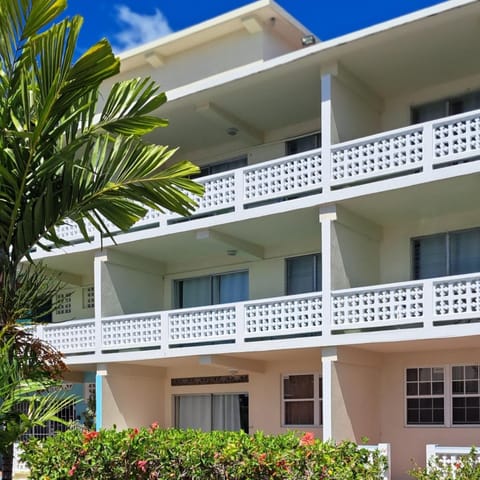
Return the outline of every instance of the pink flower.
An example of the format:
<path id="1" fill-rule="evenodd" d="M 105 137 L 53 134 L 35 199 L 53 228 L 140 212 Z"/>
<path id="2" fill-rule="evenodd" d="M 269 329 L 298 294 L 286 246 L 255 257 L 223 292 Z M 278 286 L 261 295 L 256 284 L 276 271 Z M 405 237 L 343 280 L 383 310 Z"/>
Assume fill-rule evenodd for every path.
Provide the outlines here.
<path id="1" fill-rule="evenodd" d="M 78 467 L 77 464 L 74 464 L 68 472 L 68 476 L 73 476 L 75 473 Z"/>
<path id="2" fill-rule="evenodd" d="M 151 429 L 154 430 L 158 429 L 159 427 L 159 426 L 158 422 L 153 422 L 151 425 Z"/>
<path id="3" fill-rule="evenodd" d="M 146 460 L 138 460 L 137 462 L 137 466 L 141 471 L 145 473 L 147 470 L 148 461 Z"/>
<path id="4" fill-rule="evenodd" d="M 314 435 L 312 432 L 306 432 L 300 440 L 300 445 L 305 446 L 314 444 L 315 440 Z"/>

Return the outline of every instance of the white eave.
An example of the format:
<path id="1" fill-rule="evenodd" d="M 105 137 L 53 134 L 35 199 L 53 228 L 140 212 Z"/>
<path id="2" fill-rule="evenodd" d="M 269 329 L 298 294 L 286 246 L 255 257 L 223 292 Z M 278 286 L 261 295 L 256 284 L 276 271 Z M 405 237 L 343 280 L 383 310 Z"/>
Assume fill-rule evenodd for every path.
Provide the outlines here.
<path id="1" fill-rule="evenodd" d="M 213 41 L 231 33 L 248 27 L 247 23 L 249 19 L 254 19 L 261 24 L 265 24 L 273 17 L 278 25 L 277 29 L 281 35 L 291 42 L 298 42 L 299 48 L 301 47 L 301 38 L 305 35 L 311 35 L 310 31 L 281 7 L 273 0 L 259 0 L 245 6 L 188 28 L 118 54 L 122 65 L 122 71 L 132 70 L 148 63 L 147 56 L 153 54 L 157 55 L 159 59 L 177 54 L 199 45 Z"/>

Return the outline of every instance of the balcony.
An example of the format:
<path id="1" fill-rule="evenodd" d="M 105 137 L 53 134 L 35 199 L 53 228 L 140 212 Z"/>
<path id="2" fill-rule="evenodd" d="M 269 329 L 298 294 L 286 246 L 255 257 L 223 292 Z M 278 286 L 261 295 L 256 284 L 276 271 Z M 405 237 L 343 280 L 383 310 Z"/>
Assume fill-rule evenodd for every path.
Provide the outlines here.
<path id="1" fill-rule="evenodd" d="M 399 179 L 413 184 L 432 181 L 434 172 L 440 172 L 439 179 L 464 173 L 460 164 L 480 159 L 480 110 L 466 113 L 375 135 L 335 145 L 328 149 L 321 149 L 248 166 L 243 168 L 202 178 L 198 181 L 205 186 L 205 196 L 196 199 L 199 205 L 192 219 L 208 216 L 217 215 L 221 223 L 221 214 L 233 212 L 237 214 L 268 204 L 284 202 L 293 199 L 314 197 L 315 203 L 326 203 L 359 195 L 354 187 L 363 186 L 362 194 L 398 187 Z M 150 209 L 145 217 L 136 224 L 132 230 L 160 228 L 164 232 L 173 232 L 174 226 L 185 219 L 175 214 L 164 214 Z M 59 235 L 72 242 L 83 242 L 79 229 L 74 225 L 67 224 L 59 228 Z M 94 238 L 96 233 L 90 225 L 88 232 Z M 113 233 L 121 234 L 110 224 Z"/>
<path id="2" fill-rule="evenodd" d="M 35 335 L 49 342 L 67 355 L 80 361 L 87 356 L 98 361 L 112 359 L 118 354 L 131 359 L 168 357 L 194 354 L 254 351 L 269 348 L 291 348 L 293 338 L 297 347 L 308 346 L 346 345 L 354 343 L 382 342 L 464 335 L 480 332 L 480 293 L 480 273 L 465 275 L 333 291 L 325 303 L 325 292 L 321 292 L 194 308 L 102 318 L 100 322 L 84 320 L 35 327 Z M 457 324 L 463 324 L 460 332 Z"/>

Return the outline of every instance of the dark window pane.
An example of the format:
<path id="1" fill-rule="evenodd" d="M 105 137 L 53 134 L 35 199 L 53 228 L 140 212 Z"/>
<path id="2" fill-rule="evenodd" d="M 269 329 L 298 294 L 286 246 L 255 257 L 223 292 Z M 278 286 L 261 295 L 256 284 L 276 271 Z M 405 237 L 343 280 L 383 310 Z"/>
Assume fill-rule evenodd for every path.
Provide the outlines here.
<path id="1" fill-rule="evenodd" d="M 419 123 L 428 121 L 436 119 L 443 117 L 447 115 L 447 105 L 446 100 L 440 100 L 432 102 L 422 105 L 412 107 L 411 111 L 412 123 Z"/>
<path id="2" fill-rule="evenodd" d="M 284 399 L 299 399 L 301 398 L 306 399 L 314 397 L 314 386 L 313 382 L 314 378 L 313 375 L 292 375 L 284 379 Z"/>
<path id="3" fill-rule="evenodd" d="M 455 394 L 463 394 L 464 392 L 464 382 L 462 381 L 456 381 L 452 382 L 452 392 Z"/>
<path id="4" fill-rule="evenodd" d="M 407 395 L 410 396 L 414 396 L 418 395 L 418 384 L 416 383 L 407 383 Z"/>
<path id="5" fill-rule="evenodd" d="M 458 232 L 454 232 L 450 233 L 450 274 L 453 275 L 470 273 L 480 271 L 480 229 Z"/>
<path id="6" fill-rule="evenodd" d="M 465 378 L 468 379 L 479 379 L 479 367 L 477 366 L 472 366 L 474 365 L 470 366 L 466 366 L 465 369 Z"/>
<path id="7" fill-rule="evenodd" d="M 452 376 L 453 380 L 462 380 L 464 377 L 464 367 L 462 366 L 456 366 L 452 367 Z"/>
<path id="8" fill-rule="evenodd" d="M 286 154 L 290 155 L 314 149 L 321 147 L 321 141 L 320 134 L 313 134 L 291 140 L 286 142 Z"/>
<path id="9" fill-rule="evenodd" d="M 302 402 L 294 401 L 292 402 L 285 402 L 285 425 L 314 425 L 314 405 L 313 401 L 308 401 Z"/>
<path id="10" fill-rule="evenodd" d="M 413 273 L 415 279 L 423 279 L 444 276 L 447 274 L 446 255 L 446 233 L 432 236 L 420 238 L 413 240 Z"/>
<path id="11" fill-rule="evenodd" d="M 439 380 L 443 381 L 444 377 L 444 369 L 441 367 L 434 367 L 432 370 L 432 379 L 437 381 Z"/>
<path id="12" fill-rule="evenodd" d="M 431 376 L 432 370 L 431 368 L 420 368 L 419 371 L 419 377 L 420 381 L 429 381 L 431 380 Z"/>
<path id="13" fill-rule="evenodd" d="M 407 369 L 407 381 L 417 381 L 418 379 L 418 371 L 415 367 L 415 369 L 408 368 L 410 369 Z"/>
<path id="14" fill-rule="evenodd" d="M 478 382 L 477 380 L 470 380 L 465 382 L 466 386 L 465 391 L 466 389 L 466 393 L 473 394 L 479 393 Z"/>
<path id="15" fill-rule="evenodd" d="M 430 383 L 422 382 L 423 383 L 419 383 L 419 395 L 431 395 L 431 385 Z"/>
<path id="16" fill-rule="evenodd" d="M 316 254 L 289 258 L 286 261 L 286 271 L 287 295 L 306 293 L 321 290 L 321 256 Z"/>
<path id="17" fill-rule="evenodd" d="M 443 382 L 433 382 L 432 385 L 432 394 L 435 395 L 443 395 L 444 391 L 444 386 Z"/>

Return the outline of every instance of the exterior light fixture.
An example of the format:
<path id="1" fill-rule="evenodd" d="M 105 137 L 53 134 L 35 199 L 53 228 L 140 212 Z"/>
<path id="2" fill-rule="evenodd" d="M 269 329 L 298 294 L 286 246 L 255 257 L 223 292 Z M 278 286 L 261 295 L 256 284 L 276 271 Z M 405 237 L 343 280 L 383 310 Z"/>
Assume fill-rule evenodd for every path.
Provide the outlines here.
<path id="1" fill-rule="evenodd" d="M 316 39 L 315 39 L 314 35 L 306 35 L 301 38 L 302 46 L 307 47 L 305 46 L 310 46 L 316 43 Z"/>

